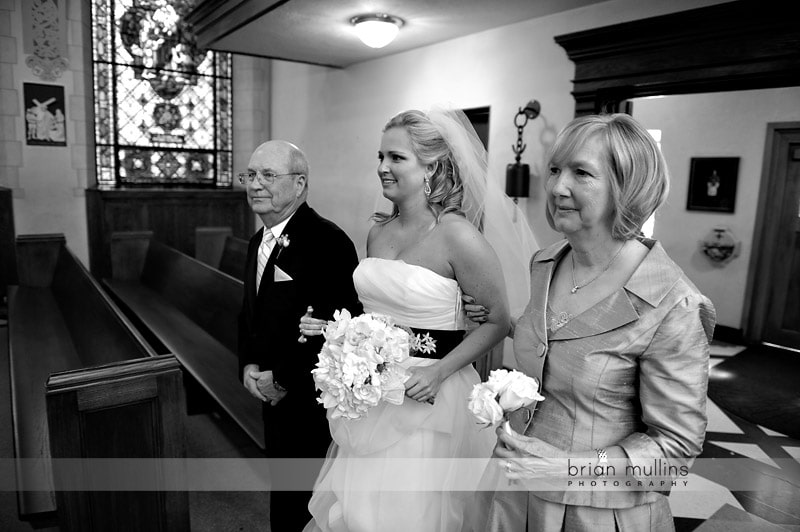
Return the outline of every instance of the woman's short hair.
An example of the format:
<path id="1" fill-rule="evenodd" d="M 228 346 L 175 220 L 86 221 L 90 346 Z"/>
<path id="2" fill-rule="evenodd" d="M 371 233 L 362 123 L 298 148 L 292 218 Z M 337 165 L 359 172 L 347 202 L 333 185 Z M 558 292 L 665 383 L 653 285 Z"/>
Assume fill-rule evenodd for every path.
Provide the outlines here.
<path id="1" fill-rule="evenodd" d="M 548 155 L 548 165 L 562 166 L 570 161 L 577 150 L 593 137 L 599 138 L 605 153 L 604 169 L 609 172 L 614 215 L 612 226 L 612 236 L 617 239 L 630 239 L 640 235 L 642 226 L 665 200 L 669 191 L 669 178 L 667 166 L 659 147 L 653 138 L 644 127 L 626 113 L 581 116 L 574 119 L 561 131 Z M 549 212 L 546 217 L 552 227 L 553 222 Z"/>
<path id="2" fill-rule="evenodd" d="M 383 132 L 396 128 L 402 128 L 409 134 L 413 152 L 423 165 L 434 165 L 434 171 L 429 180 L 431 192 L 427 203 L 439 221 L 445 213 L 452 212 L 463 215 L 462 208 L 464 189 L 451 149 L 442 134 L 425 113 L 417 110 L 409 110 L 400 113 L 390 119 L 384 127 Z M 396 217 L 399 208 L 395 205 L 391 214 L 383 213 L 375 213 L 371 218 L 380 223 L 384 223 Z"/>

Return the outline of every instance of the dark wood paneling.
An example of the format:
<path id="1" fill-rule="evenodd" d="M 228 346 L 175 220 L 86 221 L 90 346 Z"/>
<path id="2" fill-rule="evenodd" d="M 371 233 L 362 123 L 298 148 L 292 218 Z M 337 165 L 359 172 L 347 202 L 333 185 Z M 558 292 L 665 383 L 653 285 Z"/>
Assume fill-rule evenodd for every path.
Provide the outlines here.
<path id="1" fill-rule="evenodd" d="M 152 231 L 131 231 L 129 232 L 115 232 L 111 234 L 110 240 L 111 262 L 111 273 L 114 278 L 125 280 L 138 280 L 141 275 L 150 242 L 153 236 Z"/>
<path id="2" fill-rule="evenodd" d="M 110 244 L 112 233 L 124 231 L 152 231 L 154 239 L 191 256 L 195 255 L 195 232 L 197 227 L 212 226 L 229 226 L 234 236 L 248 239 L 254 231 L 254 219 L 246 200 L 246 193 L 242 190 L 166 190 L 160 189 L 112 190 L 88 189 L 86 198 L 89 233 L 90 263 L 92 273 L 100 279 L 112 275 Z"/>
<path id="3" fill-rule="evenodd" d="M 248 240 L 232 237 L 228 237 L 225 241 L 223 251 L 218 268 L 219 270 L 240 280 L 244 281 L 247 252 L 249 244 Z"/>
<path id="4" fill-rule="evenodd" d="M 114 364 L 99 368 L 53 374 L 47 382 L 47 410 L 50 427 L 52 457 L 58 459 L 81 458 L 87 459 L 108 458 L 185 458 L 183 417 L 184 407 L 179 365 L 171 355 Z M 185 492 L 161 491 L 160 488 L 180 482 L 180 479 L 164 478 L 157 461 L 146 461 L 126 476 L 134 475 L 138 485 L 153 489 L 133 492 L 95 489 L 90 491 L 62 490 L 57 492 L 60 527 L 62 531 L 140 530 L 189 531 L 188 497 Z M 126 471 L 127 461 L 112 462 L 118 469 L 97 466 L 89 460 L 82 471 L 83 477 L 76 479 L 57 460 L 54 469 L 56 487 L 75 486 L 77 480 L 88 488 L 108 485 Z"/>
<path id="5" fill-rule="evenodd" d="M 198 260 L 215 268 L 219 267 L 220 262 L 224 249 L 226 238 L 232 234 L 231 227 L 198 227 L 196 230 L 195 243 L 195 252 L 194 257 Z"/>
<path id="6" fill-rule="evenodd" d="M 0 299 L 6 295 L 6 287 L 11 284 L 17 284 L 17 271 L 15 241 L 15 234 L 13 210 L 13 199 L 11 190 L 4 187 L 0 187 Z"/>
<path id="7" fill-rule="evenodd" d="M 63 234 L 37 234 L 35 235 L 21 235 L 17 237 L 16 242 L 17 249 L 16 253 L 17 257 L 18 281 L 19 285 L 31 287 L 49 287 L 52 283 L 53 276 L 61 249 L 64 247 L 66 240 Z"/>
<path id="8" fill-rule="evenodd" d="M 800 84 L 800 25 L 783 10 L 760 2 L 736 1 L 723 4 L 558 36 L 555 41 L 564 48 L 575 65 L 574 94 L 576 102 L 576 115 L 613 111 L 621 101 L 634 97 L 794 86 Z"/>
<path id="9" fill-rule="evenodd" d="M 243 282 L 247 253 L 250 242 L 246 239 L 238 238 L 231 235 L 230 227 L 202 227 L 197 230 L 196 236 L 197 250 L 195 255 L 196 259 Z"/>

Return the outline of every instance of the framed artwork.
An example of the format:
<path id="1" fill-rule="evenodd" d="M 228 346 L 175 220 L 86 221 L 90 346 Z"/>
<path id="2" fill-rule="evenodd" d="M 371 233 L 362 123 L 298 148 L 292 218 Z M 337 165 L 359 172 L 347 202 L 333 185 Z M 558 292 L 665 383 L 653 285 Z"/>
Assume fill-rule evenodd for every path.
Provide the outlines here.
<path id="1" fill-rule="evenodd" d="M 26 125 L 26 145 L 51 146 L 66 146 L 66 124 L 64 86 L 24 83 L 24 102 Z"/>
<path id="2" fill-rule="evenodd" d="M 687 210 L 725 212 L 734 213 L 737 185 L 739 161 L 739 157 L 699 157 L 691 159 L 687 205 Z"/>

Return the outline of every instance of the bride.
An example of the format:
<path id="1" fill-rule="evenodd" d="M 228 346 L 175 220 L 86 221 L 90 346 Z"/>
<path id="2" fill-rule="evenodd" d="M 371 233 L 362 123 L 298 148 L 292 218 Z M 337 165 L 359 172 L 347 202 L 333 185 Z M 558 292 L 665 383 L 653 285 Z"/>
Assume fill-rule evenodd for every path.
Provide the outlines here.
<path id="1" fill-rule="evenodd" d="M 449 111 L 421 112 L 412 110 L 398 114 L 384 127 L 377 171 L 384 196 L 393 203 L 392 213 L 376 213 L 367 241 L 367 255 L 352 274 L 364 311 L 384 314 L 419 334 L 429 333 L 437 342 L 434 354 L 417 353 L 407 361 L 406 400 L 400 405 L 381 403 L 360 420 L 328 419 L 333 441 L 308 507 L 313 517 L 306 531 L 460 531 L 465 510 L 481 472 L 472 477 L 459 468 L 458 460 L 430 460 L 460 458 L 489 458 L 496 438 L 492 430 L 481 430 L 466 408 L 469 394 L 479 377 L 471 364 L 501 341 L 509 329 L 509 308 L 500 259 L 480 230 L 485 229 L 486 153 L 465 116 Z M 487 304 L 487 319 L 466 336 L 462 291 Z M 299 328 L 304 335 L 320 334 L 325 321 L 304 317 Z"/>

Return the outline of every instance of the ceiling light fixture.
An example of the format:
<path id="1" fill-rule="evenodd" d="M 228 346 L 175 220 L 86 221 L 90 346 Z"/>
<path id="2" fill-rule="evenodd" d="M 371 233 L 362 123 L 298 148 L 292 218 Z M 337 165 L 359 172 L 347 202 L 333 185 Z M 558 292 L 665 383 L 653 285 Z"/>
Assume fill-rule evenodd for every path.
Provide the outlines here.
<path id="1" fill-rule="evenodd" d="M 397 35 L 400 27 L 404 24 L 403 20 L 397 17 L 391 15 L 379 13 L 356 16 L 350 19 L 350 22 L 355 28 L 356 33 L 360 40 L 366 45 L 373 48 L 382 48 L 392 42 Z"/>

